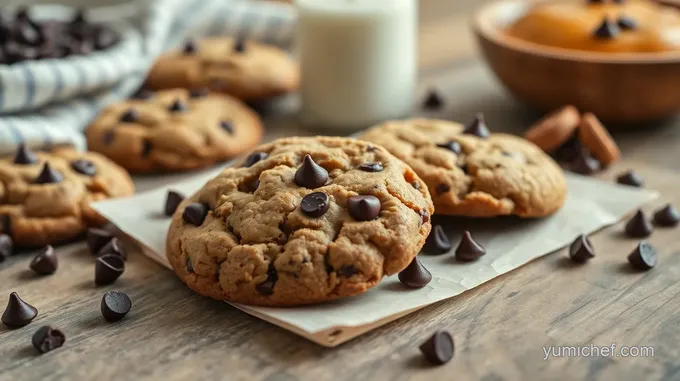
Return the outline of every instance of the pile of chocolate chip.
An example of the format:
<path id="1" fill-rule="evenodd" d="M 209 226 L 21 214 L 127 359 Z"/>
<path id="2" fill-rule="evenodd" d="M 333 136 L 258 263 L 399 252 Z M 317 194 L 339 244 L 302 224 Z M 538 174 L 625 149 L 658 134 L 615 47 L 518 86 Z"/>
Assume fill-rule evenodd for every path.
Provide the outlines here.
<path id="1" fill-rule="evenodd" d="M 23 61 L 56 58 L 61 58 L 74 55 L 86 55 L 94 51 L 107 49 L 119 42 L 119 36 L 114 30 L 103 24 L 92 23 L 88 21 L 83 10 L 78 10 L 70 21 L 44 20 L 39 21 L 32 18 L 28 7 L 19 7 L 13 15 L 0 14 L 0 64 L 15 64 Z"/>

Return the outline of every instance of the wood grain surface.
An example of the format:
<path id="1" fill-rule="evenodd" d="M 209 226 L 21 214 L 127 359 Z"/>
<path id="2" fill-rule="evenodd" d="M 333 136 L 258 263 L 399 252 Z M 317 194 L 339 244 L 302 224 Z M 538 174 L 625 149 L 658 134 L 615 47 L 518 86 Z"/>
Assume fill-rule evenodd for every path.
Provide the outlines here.
<path id="1" fill-rule="evenodd" d="M 679 229 L 658 229 L 649 240 L 660 250 L 659 266 L 646 274 L 629 271 L 625 258 L 637 242 L 621 238 L 621 223 L 592 236 L 598 257 L 586 266 L 573 266 L 562 251 L 545 257 L 450 300 L 437 303 L 333 349 L 322 348 L 291 333 L 251 317 L 220 302 L 196 296 L 169 272 L 136 252 L 131 253 L 126 274 L 113 286 L 95 287 L 93 282 L 94 262 L 82 242 L 59 247 L 60 269 L 55 275 L 37 279 L 28 269 L 31 253 L 17 255 L 0 264 L 0 309 L 12 290 L 39 309 L 39 317 L 27 327 L 10 331 L 0 324 L 0 381 L 35 380 L 379 380 L 476 380 L 491 381 L 530 380 L 680 380 L 680 252 Z M 422 88 L 446 82 L 439 80 L 466 64 L 475 64 L 472 41 L 467 26 L 467 16 L 479 1 L 421 0 L 421 46 Z M 661 201 L 645 209 L 650 210 L 666 201 L 680 206 L 680 128 L 667 124 L 614 133 L 624 152 L 624 160 L 600 176 L 609 180 L 624 169 L 634 168 L 642 174 L 649 186 L 662 192 Z M 544 359 L 544 345 L 609 345 L 625 346 L 654 346 L 654 357 L 577 357 Z M 442 329 L 452 332 L 456 343 L 456 355 L 450 363 L 440 367 L 427 366 L 416 347 L 433 332 Z M 105 322 L 98 311 L 102 294 L 111 288 L 130 294 L 134 308 L 124 320 L 111 324 Z M 48 324 L 61 328 L 67 336 L 65 347 L 38 357 L 29 340 L 38 327 Z M 284 135 L 312 134 L 295 123 L 294 116 L 268 116 L 269 138 Z M 135 179 L 142 190 L 177 177 L 164 178 L 144 177 Z M 466 94 L 455 94 L 457 101 L 466 98 Z"/>

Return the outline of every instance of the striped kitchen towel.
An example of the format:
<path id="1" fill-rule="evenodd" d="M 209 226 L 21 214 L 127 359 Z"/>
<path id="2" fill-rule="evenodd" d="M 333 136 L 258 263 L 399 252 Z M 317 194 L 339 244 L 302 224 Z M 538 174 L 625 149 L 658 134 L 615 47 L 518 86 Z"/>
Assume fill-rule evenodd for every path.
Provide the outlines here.
<path id="1" fill-rule="evenodd" d="M 113 102 L 130 96 L 142 83 L 155 58 L 165 50 L 179 45 L 189 36 L 226 35 L 240 35 L 290 48 L 296 15 L 290 5 L 263 1 L 243 0 L 137 0 L 119 5 L 89 10 L 91 21 L 108 23 L 120 32 L 121 41 L 111 49 L 84 56 L 76 56 L 58 60 L 31 61 L 13 65 L 0 65 L 0 155 L 14 152 L 18 144 L 25 143 L 35 148 L 46 148 L 56 145 L 70 144 L 80 149 L 86 148 L 83 130 L 102 108 Z M 57 18 L 70 19 L 74 9 L 64 6 L 41 5 L 30 8 L 34 18 Z"/>

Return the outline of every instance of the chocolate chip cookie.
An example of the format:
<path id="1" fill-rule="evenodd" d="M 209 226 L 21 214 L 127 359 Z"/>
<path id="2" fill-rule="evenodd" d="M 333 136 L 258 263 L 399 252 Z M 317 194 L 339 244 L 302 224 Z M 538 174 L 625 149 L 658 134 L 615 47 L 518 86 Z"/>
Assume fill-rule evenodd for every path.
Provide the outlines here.
<path id="1" fill-rule="evenodd" d="M 274 46 L 266 45 L 254 41 L 224 37 L 218 37 L 199 40 L 187 40 L 181 48 L 161 56 L 153 66 L 147 79 L 147 85 L 154 89 L 207 87 L 213 90 L 227 93 L 244 100 L 255 100 L 280 95 L 297 89 L 299 82 L 299 67 L 286 52 Z"/>
<path id="2" fill-rule="evenodd" d="M 240 101 L 226 94 L 211 93 L 206 89 L 174 89 L 155 92 L 143 92 L 135 98 L 115 104 L 105 109 L 86 131 L 89 148 L 106 156 L 131 171 L 140 172 L 182 171 L 203 167 L 231 158 L 249 150 L 259 143 L 263 134 L 263 127 L 259 116 Z"/>
<path id="3" fill-rule="evenodd" d="M 553 160 L 538 147 L 524 139 L 506 134 L 490 134 L 481 114 L 467 127 L 449 121 L 420 119 L 387 122 L 372 128 L 362 134 L 360 138 L 381 145 L 411 166 L 414 170 L 427 184 L 435 204 L 435 213 L 440 214 L 479 217 L 492 217 L 502 215 L 515 215 L 523 217 L 540 217 L 552 214 L 563 205 L 566 194 L 566 184 L 562 171 Z"/>
<path id="4" fill-rule="evenodd" d="M 88 227 L 103 224 L 106 220 L 89 207 L 90 202 L 111 198 L 132 195 L 134 191 L 134 186 L 127 172 L 101 155 L 90 152 L 77 152 L 69 148 L 61 148 L 48 152 L 33 152 L 22 145 L 14 156 L 0 158 L 0 234 L 9 234 L 17 246 L 40 246 L 65 241 L 76 237 Z"/>
<path id="5" fill-rule="evenodd" d="M 376 285 L 383 276 L 394 274 L 407 267 L 421 248 L 431 229 L 430 216 L 434 209 L 425 184 L 409 167 L 382 148 L 359 140 L 332 137 L 296 138 L 281 139 L 259 147 L 243 161 L 225 170 L 177 208 L 167 237 L 167 256 L 176 274 L 190 287 L 200 294 L 221 300 L 257 305 L 288 306 L 314 303 L 359 294 Z"/>

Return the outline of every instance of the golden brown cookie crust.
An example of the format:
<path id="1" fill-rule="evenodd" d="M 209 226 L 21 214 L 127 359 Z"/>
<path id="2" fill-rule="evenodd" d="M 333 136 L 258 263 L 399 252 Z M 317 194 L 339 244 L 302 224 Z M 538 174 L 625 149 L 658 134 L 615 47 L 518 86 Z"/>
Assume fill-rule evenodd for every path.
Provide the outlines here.
<path id="1" fill-rule="evenodd" d="M 370 129 L 359 138 L 381 145 L 408 164 L 427 184 L 435 204 L 435 213 L 440 214 L 479 217 L 491 217 L 503 215 L 516 215 L 522 217 L 542 217 L 552 214 L 563 205 L 566 195 L 566 185 L 563 173 L 559 166 L 538 147 L 522 138 L 505 134 L 493 134 L 486 140 L 472 135 L 462 134 L 463 128 L 460 124 L 440 120 L 415 119 L 411 120 L 387 122 Z M 436 145 L 455 141 L 460 145 L 462 154 L 458 155 L 450 150 Z"/>
<path id="2" fill-rule="evenodd" d="M 89 202 L 112 198 L 133 195 L 134 186 L 127 172 L 101 155 L 91 152 L 77 152 L 69 148 L 59 148 L 49 152 L 36 152 L 39 162 L 31 164 L 15 164 L 12 156 L 0 158 L 0 233 L 10 234 L 17 246 L 39 246 L 67 241 L 79 235 L 89 226 L 96 226 L 107 222 L 91 208 Z M 44 162 L 48 162 L 53 169 L 63 176 L 63 181 L 57 183 L 41 184 L 34 184 L 34 180 L 41 172 Z M 87 160 L 93 163 L 96 169 L 94 177 L 77 172 L 71 165 L 75 160 Z"/>
<path id="3" fill-rule="evenodd" d="M 184 53 L 181 49 L 164 54 L 154 64 L 147 79 L 147 85 L 153 89 L 208 87 L 215 91 L 220 91 L 245 100 L 254 100 L 271 97 L 294 91 L 299 86 L 299 68 L 297 63 L 291 59 L 287 53 L 277 47 L 247 40 L 243 53 L 234 50 L 235 39 L 227 37 L 217 37 L 196 41 L 197 50 L 191 54 Z"/>
<path id="4" fill-rule="evenodd" d="M 246 168 L 241 162 L 225 170 L 179 206 L 173 218 L 167 241 L 167 256 L 176 274 L 191 288 L 200 294 L 221 300 L 257 305 L 288 306 L 315 303 L 359 294 L 376 285 L 383 276 L 397 273 L 406 267 L 420 250 L 431 228 L 429 215 L 435 210 L 425 185 L 409 167 L 382 148 L 355 139 L 324 137 L 310 138 L 284 138 L 259 147 L 254 151 L 268 153 L 267 158 Z M 329 179 L 326 185 L 313 189 L 298 186 L 293 178 L 306 153 L 328 171 Z M 355 195 L 373 195 L 381 201 L 381 211 L 376 219 L 369 221 L 357 221 L 348 213 L 347 200 Z M 324 192 L 330 197 L 328 212 L 313 219 L 300 210 L 301 199 L 311 192 Z M 202 224 L 198 227 L 186 222 L 182 215 L 188 204 L 196 202 L 207 203 L 210 211 Z M 277 276 L 271 295 L 263 295 L 258 289 L 273 273 Z M 383 171 L 368 172 L 358 169 L 359 165 L 371 162 L 382 162 Z M 253 193 L 249 185 L 258 178 L 261 183 Z M 190 262 L 193 272 L 186 268 Z"/>
<path id="5" fill-rule="evenodd" d="M 132 172 L 149 172 L 182 171 L 204 167 L 229 159 L 249 150 L 259 143 L 263 135 L 263 127 L 259 116 L 239 100 L 225 94 L 212 93 L 198 97 L 192 97 L 191 92 L 185 89 L 173 89 L 156 92 L 148 99 L 130 99 L 110 106 L 102 112 L 86 131 L 89 148 L 105 155 Z M 136 121 L 121 121 L 121 116 L 133 109 L 137 116 Z M 172 111 L 171 106 L 178 100 L 186 107 L 185 111 Z M 223 127 L 222 122 L 230 123 L 231 131 Z"/>

